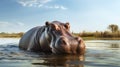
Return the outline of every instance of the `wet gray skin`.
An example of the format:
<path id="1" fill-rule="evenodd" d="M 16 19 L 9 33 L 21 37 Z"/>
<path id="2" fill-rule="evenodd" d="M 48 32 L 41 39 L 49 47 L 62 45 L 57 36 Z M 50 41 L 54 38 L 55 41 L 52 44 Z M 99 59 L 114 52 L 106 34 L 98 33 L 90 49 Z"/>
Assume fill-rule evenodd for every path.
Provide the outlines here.
<path id="1" fill-rule="evenodd" d="M 58 21 L 52 21 L 54 22 L 49 23 L 51 22 L 47 22 L 46 21 L 45 26 L 42 26 L 36 27 L 28 31 L 21 39 L 19 45 L 19 47 L 25 50 L 38 51 L 47 52 L 45 53 L 50 52 L 51 52 L 55 54 L 84 54 L 85 50 L 85 44 L 83 40 L 79 37 L 74 37 L 70 31 L 70 27 L 69 23 L 62 23 Z"/>

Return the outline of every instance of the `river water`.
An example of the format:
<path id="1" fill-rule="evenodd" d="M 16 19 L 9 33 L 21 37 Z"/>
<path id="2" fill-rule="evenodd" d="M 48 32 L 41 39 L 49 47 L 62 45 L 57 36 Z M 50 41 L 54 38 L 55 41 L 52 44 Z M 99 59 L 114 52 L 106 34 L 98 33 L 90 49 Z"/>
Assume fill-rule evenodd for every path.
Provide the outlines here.
<path id="1" fill-rule="evenodd" d="M 49 54 L 39 53 L 24 51 L 19 49 L 18 47 L 19 39 L 17 38 L 0 38 L 0 67 L 120 67 L 120 40 L 91 40 L 85 41 L 86 47 L 86 51 L 85 56 L 71 55 L 57 55 Z"/>

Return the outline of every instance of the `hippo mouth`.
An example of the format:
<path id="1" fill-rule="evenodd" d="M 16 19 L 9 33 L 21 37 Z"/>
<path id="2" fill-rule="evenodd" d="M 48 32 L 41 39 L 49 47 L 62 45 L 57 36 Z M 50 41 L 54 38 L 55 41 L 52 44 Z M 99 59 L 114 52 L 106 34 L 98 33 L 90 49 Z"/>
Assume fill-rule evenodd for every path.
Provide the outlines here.
<path id="1" fill-rule="evenodd" d="M 52 52 L 56 54 L 77 54 L 81 52 L 79 47 L 81 47 L 81 45 L 85 44 L 81 42 L 83 41 L 79 38 L 69 38 L 69 39 L 65 37 L 62 36 L 58 39 L 57 39 L 55 44 L 52 48 Z M 82 47 L 82 50 L 84 47 L 86 46 Z"/>

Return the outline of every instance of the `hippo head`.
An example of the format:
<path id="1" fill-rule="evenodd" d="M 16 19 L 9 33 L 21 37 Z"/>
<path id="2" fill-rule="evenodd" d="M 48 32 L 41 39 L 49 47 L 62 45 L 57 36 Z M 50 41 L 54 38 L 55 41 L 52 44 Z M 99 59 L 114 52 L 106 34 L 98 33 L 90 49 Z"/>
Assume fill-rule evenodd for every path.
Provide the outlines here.
<path id="1" fill-rule="evenodd" d="M 51 22 L 46 22 L 47 37 L 50 44 L 49 46 L 50 46 L 52 52 L 56 54 L 84 54 L 85 49 L 85 45 L 83 41 L 80 37 L 75 37 L 71 34 L 73 33 L 70 33 L 70 27 L 69 23 L 62 23 L 58 21 L 52 21 L 54 22 L 49 23 Z"/>

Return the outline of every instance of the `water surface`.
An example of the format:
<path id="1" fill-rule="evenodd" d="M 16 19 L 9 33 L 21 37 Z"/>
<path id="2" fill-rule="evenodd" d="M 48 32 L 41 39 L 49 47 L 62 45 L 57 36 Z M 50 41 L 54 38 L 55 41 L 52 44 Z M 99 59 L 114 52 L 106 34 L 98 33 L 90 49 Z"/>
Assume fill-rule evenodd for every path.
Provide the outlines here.
<path id="1" fill-rule="evenodd" d="M 86 47 L 86 51 L 85 56 L 71 55 L 57 55 L 49 54 L 39 53 L 24 51 L 19 49 L 18 47 L 19 39 L 17 38 L 0 38 L 0 67 L 120 67 L 120 41 L 118 40 L 93 40 L 85 41 Z"/>

